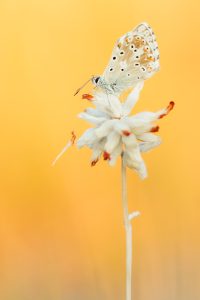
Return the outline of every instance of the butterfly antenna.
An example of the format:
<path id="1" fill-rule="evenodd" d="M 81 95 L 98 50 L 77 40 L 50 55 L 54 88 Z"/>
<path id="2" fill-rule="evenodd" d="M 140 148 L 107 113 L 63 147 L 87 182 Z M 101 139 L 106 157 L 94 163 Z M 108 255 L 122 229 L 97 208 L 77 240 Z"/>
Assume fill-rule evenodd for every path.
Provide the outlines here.
<path id="1" fill-rule="evenodd" d="M 93 76 L 88 80 L 79 88 L 77 90 L 74 95 L 75 96 L 79 93 L 82 88 L 90 81 L 91 81 L 94 76 Z"/>

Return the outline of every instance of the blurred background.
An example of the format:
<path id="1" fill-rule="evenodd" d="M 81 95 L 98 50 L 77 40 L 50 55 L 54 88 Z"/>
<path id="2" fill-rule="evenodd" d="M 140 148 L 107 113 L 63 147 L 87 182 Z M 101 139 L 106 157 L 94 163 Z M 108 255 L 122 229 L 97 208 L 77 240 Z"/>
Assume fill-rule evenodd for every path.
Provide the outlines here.
<path id="1" fill-rule="evenodd" d="M 75 116 L 89 104 L 79 96 L 73 97 L 74 91 L 93 74 L 101 74 L 106 66 L 116 39 L 143 21 L 147 21 L 156 33 L 161 55 L 161 71 L 146 83 L 135 112 L 143 110 L 157 110 L 167 105 L 170 100 L 176 101 L 176 107 L 167 118 L 160 121 L 163 145 L 144 156 L 150 177 L 142 182 L 135 173 L 128 171 L 129 210 L 139 210 L 142 215 L 133 222 L 133 278 L 134 300 L 186 300 L 199 298 L 200 239 L 199 234 L 200 224 L 199 211 L 200 207 L 199 158 L 200 144 L 198 131 L 199 127 L 199 81 L 200 25 L 198 1 L 170 0 L 161 2 L 157 0 L 124 1 L 60 0 L 0 0 L 0 94 L 1 104 L 0 115 L 1 147 L 0 208 L 0 300 L 119 300 L 124 299 L 125 277 L 125 240 L 120 190 L 120 161 L 115 168 L 110 168 L 104 161 L 90 168 L 90 150 L 71 148 L 52 169 L 51 162 L 69 139 L 72 129 L 79 137 L 88 126 Z M 90 85 L 82 92 L 90 92 Z"/>

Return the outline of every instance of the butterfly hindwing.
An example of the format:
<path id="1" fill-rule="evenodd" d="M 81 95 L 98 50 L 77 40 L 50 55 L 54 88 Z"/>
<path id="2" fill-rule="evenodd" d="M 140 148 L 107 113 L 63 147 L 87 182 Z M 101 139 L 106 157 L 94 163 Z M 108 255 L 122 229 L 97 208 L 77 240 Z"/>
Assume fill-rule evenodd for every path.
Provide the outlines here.
<path id="1" fill-rule="evenodd" d="M 103 77 L 108 84 L 116 83 L 118 90 L 122 91 L 129 87 L 134 87 L 137 82 L 148 78 L 152 76 L 159 68 L 159 52 L 158 47 L 155 36 L 150 26 L 146 23 L 142 23 L 134 29 L 118 39 L 113 50 L 109 63 L 104 72 Z"/>

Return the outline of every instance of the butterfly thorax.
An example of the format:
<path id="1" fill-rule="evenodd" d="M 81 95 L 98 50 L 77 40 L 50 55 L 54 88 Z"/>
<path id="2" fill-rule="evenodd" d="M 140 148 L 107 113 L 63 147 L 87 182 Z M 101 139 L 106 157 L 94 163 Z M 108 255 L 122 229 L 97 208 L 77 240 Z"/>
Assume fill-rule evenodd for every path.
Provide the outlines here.
<path id="1" fill-rule="evenodd" d="M 120 90 L 116 82 L 115 81 L 111 83 L 109 83 L 105 80 L 103 76 L 94 76 L 92 79 L 93 84 L 97 87 L 101 88 L 102 89 L 108 93 L 110 94 L 119 93 L 120 91 Z"/>

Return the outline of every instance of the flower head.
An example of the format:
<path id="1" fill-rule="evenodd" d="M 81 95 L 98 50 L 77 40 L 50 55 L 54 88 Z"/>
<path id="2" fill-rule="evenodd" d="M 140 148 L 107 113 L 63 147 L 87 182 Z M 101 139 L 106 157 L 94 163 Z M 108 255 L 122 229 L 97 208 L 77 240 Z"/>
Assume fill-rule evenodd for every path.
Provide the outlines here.
<path id="1" fill-rule="evenodd" d="M 131 169 L 135 170 L 143 180 L 147 175 L 147 171 L 141 153 L 148 151 L 157 146 L 161 143 L 161 139 L 155 134 L 160 128 L 154 123 L 168 114 L 174 108 L 174 102 L 170 102 L 167 107 L 156 112 L 143 112 L 132 116 L 130 114 L 138 99 L 141 91 L 143 87 L 143 83 L 139 83 L 129 95 L 124 103 L 121 102 L 117 96 L 103 92 L 97 92 L 93 95 L 85 94 L 81 97 L 88 100 L 93 103 L 96 108 L 88 108 L 83 112 L 79 114 L 79 117 L 91 123 L 93 126 L 84 132 L 77 142 L 77 146 L 80 148 L 86 146 L 92 149 L 91 165 L 94 166 L 99 160 L 101 156 L 112 166 L 115 165 L 117 158 L 122 155 L 125 165 Z"/>

